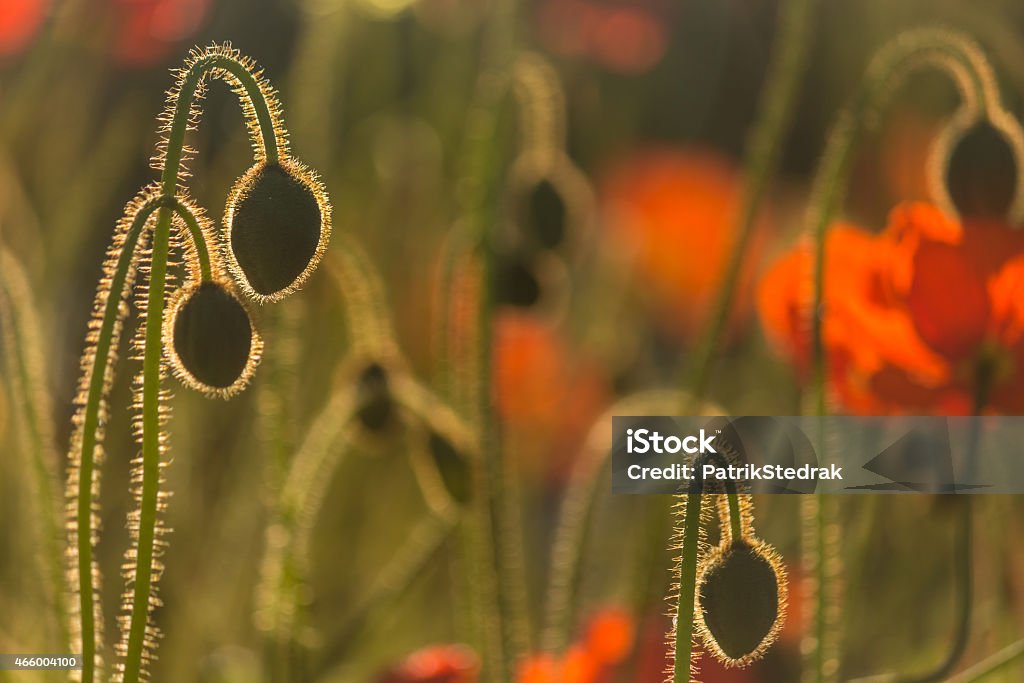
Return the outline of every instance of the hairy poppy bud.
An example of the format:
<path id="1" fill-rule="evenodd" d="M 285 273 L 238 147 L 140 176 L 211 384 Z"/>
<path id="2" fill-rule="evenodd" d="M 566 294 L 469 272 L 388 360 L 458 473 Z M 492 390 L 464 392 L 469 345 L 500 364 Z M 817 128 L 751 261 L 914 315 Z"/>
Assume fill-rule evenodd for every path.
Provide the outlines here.
<path id="1" fill-rule="evenodd" d="M 229 232 L 231 268 L 246 294 L 259 301 L 276 301 L 290 294 L 303 284 L 319 263 L 330 237 L 330 209 L 325 190 L 312 172 L 294 160 L 283 158 L 277 163 L 259 162 L 239 179 L 230 193 L 225 220 Z"/>
<path id="2" fill-rule="evenodd" d="M 785 573 L 775 552 L 763 542 L 749 539 L 741 539 L 713 550 L 703 562 L 698 579 L 699 631 L 706 648 L 726 665 L 744 666 L 760 658 L 776 639 L 784 620 L 786 591 Z"/>
<path id="3" fill-rule="evenodd" d="M 248 311 L 239 299 L 224 284 L 213 281 L 188 284 L 177 293 L 168 308 L 163 330 L 165 351 L 175 375 L 188 386 L 210 396 L 229 397 L 243 390 L 259 361 L 262 349 L 262 342 L 254 327 Z"/>

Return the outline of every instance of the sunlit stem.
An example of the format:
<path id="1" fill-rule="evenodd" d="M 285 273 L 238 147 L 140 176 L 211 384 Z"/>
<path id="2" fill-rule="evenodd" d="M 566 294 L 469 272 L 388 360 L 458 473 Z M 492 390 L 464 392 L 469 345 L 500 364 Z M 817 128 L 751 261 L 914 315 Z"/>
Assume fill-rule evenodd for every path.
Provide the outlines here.
<path id="1" fill-rule="evenodd" d="M 686 497 L 681 543 L 681 553 L 678 565 L 678 593 L 674 618 L 675 622 L 674 637 L 674 683 L 690 683 L 692 667 L 694 620 L 696 604 L 696 582 L 700 548 L 700 530 L 702 511 L 704 482 L 702 478 L 696 477 L 691 481 Z M 742 521 L 735 482 L 726 479 L 724 485 L 728 496 L 731 538 L 735 541 L 743 538 Z M 709 455 L 699 459 L 694 465 L 695 469 L 716 459 L 723 468 L 728 465 L 722 456 Z"/>
<path id="2" fill-rule="evenodd" d="M 189 207 L 179 200 L 174 198 L 174 210 L 184 222 L 189 232 L 192 244 L 195 250 L 201 277 L 204 282 L 212 280 L 212 273 L 208 245 L 198 220 Z"/>
<path id="3" fill-rule="evenodd" d="M 127 683 L 135 683 L 140 679 L 152 590 L 154 545 L 158 510 L 161 444 L 160 397 L 162 350 L 161 330 L 164 307 L 171 220 L 174 207 L 162 207 L 159 212 L 153 234 L 151 265 L 144 335 L 142 409 L 142 477 L 137 548 L 135 558 L 133 593 L 123 680 Z M 162 194 L 170 198 L 176 195 L 186 135 L 189 126 L 196 89 L 208 73 L 227 72 L 242 84 L 259 121 L 265 159 L 271 164 L 278 160 L 277 137 L 270 109 L 256 79 L 242 63 L 223 55 L 205 55 L 193 63 L 181 81 L 168 134 L 166 154 L 161 175 Z"/>
<path id="4" fill-rule="evenodd" d="M 143 229 L 153 212 L 166 203 L 162 198 L 154 198 L 141 205 L 128 230 L 110 282 L 90 376 L 83 417 L 81 449 L 79 456 L 79 477 L 77 501 L 77 526 L 78 586 L 82 658 L 82 683 L 90 683 L 94 680 L 97 650 L 96 640 L 95 601 L 93 590 L 93 555 L 92 540 L 93 482 L 100 413 L 115 329 L 128 278 Z"/>

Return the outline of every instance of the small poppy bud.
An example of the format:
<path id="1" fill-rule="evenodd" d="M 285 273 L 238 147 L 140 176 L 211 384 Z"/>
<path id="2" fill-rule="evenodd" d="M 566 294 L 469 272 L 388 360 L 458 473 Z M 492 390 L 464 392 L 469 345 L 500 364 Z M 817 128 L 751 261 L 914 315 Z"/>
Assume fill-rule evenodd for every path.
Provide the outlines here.
<path id="1" fill-rule="evenodd" d="M 526 254 L 518 253 L 500 255 L 497 261 L 494 278 L 495 304 L 520 308 L 529 308 L 535 305 L 541 299 L 542 293 L 541 284 L 536 274 L 534 264 Z"/>
<path id="2" fill-rule="evenodd" d="M 359 374 L 356 380 L 358 407 L 357 415 L 363 426 L 372 431 L 379 431 L 387 426 L 393 413 L 393 401 L 389 387 L 388 374 L 384 367 L 377 363 L 370 363 Z"/>
<path id="3" fill-rule="evenodd" d="M 987 122 L 981 122 L 969 128 L 952 143 L 944 176 L 951 200 L 958 213 L 965 218 L 976 217 L 1005 218 L 1015 198 L 1018 180 L 1017 161 L 1013 150 L 1002 132 Z"/>
<path id="4" fill-rule="evenodd" d="M 294 160 L 284 158 L 277 163 L 259 162 L 239 179 L 230 193 L 225 220 L 229 233 L 231 266 L 245 293 L 258 300 L 276 301 L 286 296 L 302 285 L 319 263 L 330 235 L 330 210 L 325 191 L 312 172 Z"/>
<path id="5" fill-rule="evenodd" d="M 774 552 L 764 543 L 747 539 L 740 539 L 714 551 L 705 559 L 698 578 L 699 630 L 705 645 L 717 658 L 727 665 L 744 666 L 760 658 L 776 638 L 784 620 L 786 587 L 784 570 Z"/>
<path id="6" fill-rule="evenodd" d="M 255 330 L 248 311 L 239 299 L 224 284 L 212 281 L 187 285 L 176 294 L 169 307 L 163 330 L 165 351 L 175 375 L 188 386 L 208 395 L 227 398 L 243 389 L 260 359 L 262 342 Z"/>
<path id="7" fill-rule="evenodd" d="M 534 184 L 522 199 L 519 221 L 526 236 L 545 248 L 554 248 L 563 243 L 567 234 L 568 209 L 559 189 L 551 180 L 545 178 Z"/>

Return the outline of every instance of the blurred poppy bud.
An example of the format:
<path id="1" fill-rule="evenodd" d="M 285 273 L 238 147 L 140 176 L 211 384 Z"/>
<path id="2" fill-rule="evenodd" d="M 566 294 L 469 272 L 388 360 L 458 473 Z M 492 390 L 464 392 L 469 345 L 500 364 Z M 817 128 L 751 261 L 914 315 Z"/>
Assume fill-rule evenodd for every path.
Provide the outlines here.
<path id="1" fill-rule="evenodd" d="M 545 248 L 556 248 L 565 241 L 568 231 L 568 208 L 560 190 L 550 179 L 544 178 L 532 185 L 521 199 L 518 218 L 525 236 Z"/>
<path id="2" fill-rule="evenodd" d="M 175 294 L 168 308 L 163 330 L 165 351 L 175 375 L 187 386 L 208 395 L 227 398 L 241 391 L 246 385 L 260 359 L 262 342 L 253 325 L 249 312 L 236 295 L 220 282 L 207 281 L 188 284 Z"/>
<path id="3" fill-rule="evenodd" d="M 703 562 L 698 579 L 700 633 L 706 647 L 720 660 L 727 665 L 744 666 L 760 658 L 777 637 L 784 620 L 786 591 L 784 570 L 776 554 L 766 544 L 748 539 L 741 539 L 711 552 Z"/>
<path id="4" fill-rule="evenodd" d="M 390 390 L 387 370 L 378 363 L 374 362 L 367 365 L 359 374 L 356 381 L 358 407 L 357 414 L 360 421 L 366 429 L 373 431 L 380 431 L 387 426 L 393 413 L 393 402 Z"/>
<path id="5" fill-rule="evenodd" d="M 972 125 L 951 141 L 945 171 L 945 181 L 950 199 L 960 216 L 1000 218 L 1006 217 L 1014 201 L 1018 182 L 1018 173 L 1016 156 L 1005 135 L 986 120 Z"/>
<path id="6" fill-rule="evenodd" d="M 535 266 L 532 260 L 525 254 L 516 252 L 508 254 L 499 255 L 495 269 L 494 295 L 496 304 L 520 308 L 529 308 L 535 305 L 540 299 L 542 294 L 540 282 L 535 271 Z"/>
<path id="7" fill-rule="evenodd" d="M 240 282 L 246 294 L 259 301 L 277 301 L 301 287 L 317 266 L 325 250 L 330 233 L 330 209 L 324 189 L 313 173 L 295 160 L 284 158 L 276 163 L 260 162 L 249 169 L 236 183 L 229 196 L 225 220 L 229 233 L 232 272 Z"/>

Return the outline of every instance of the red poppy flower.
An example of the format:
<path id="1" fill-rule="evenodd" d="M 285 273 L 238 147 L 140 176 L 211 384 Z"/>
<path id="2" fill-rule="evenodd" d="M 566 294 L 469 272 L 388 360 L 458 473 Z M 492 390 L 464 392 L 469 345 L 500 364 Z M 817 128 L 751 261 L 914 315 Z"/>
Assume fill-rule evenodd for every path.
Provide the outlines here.
<path id="1" fill-rule="evenodd" d="M 539 6 L 538 29 L 542 40 L 549 49 L 559 54 L 584 57 L 592 60 L 612 71 L 625 74 L 637 74 L 646 72 L 661 61 L 667 49 L 668 37 L 665 26 L 668 20 L 666 4 L 658 2 L 595 2 L 591 0 L 547 0 Z"/>
<path id="2" fill-rule="evenodd" d="M 9 56 L 19 53 L 26 47 L 42 24 L 46 14 L 49 4 L 48 0 L 4 0 L 0 5 L 0 58 Z"/>
<path id="3" fill-rule="evenodd" d="M 176 49 L 181 42 L 187 39 L 199 28 L 208 10 L 209 0 L 115 0 L 117 30 L 112 46 L 113 56 L 121 64 L 139 67 L 148 66 L 158 63 Z"/>
<path id="4" fill-rule="evenodd" d="M 634 640 L 634 628 L 632 620 L 625 611 L 615 608 L 606 608 L 596 613 L 588 620 L 583 638 L 571 645 L 562 657 L 557 658 L 546 654 L 529 657 L 520 665 L 516 679 L 517 683 L 600 683 L 631 653 Z"/>
<path id="5" fill-rule="evenodd" d="M 406 658 L 404 662 L 378 679 L 378 683 L 478 683 L 479 667 L 478 657 L 468 648 L 461 645 L 436 645 L 417 651 Z"/>
<path id="6" fill-rule="evenodd" d="M 909 413 L 970 414 L 981 381 L 990 386 L 986 403 L 987 411 L 1019 414 L 1024 408 L 1024 278 L 1024 233 L 992 219 L 954 221 L 927 203 L 904 203 L 892 210 L 886 229 L 877 236 L 847 225 L 835 226 L 827 233 L 823 337 L 828 359 L 830 384 L 840 402 L 849 410 L 864 414 Z M 793 359 L 801 373 L 807 371 L 809 332 L 807 314 L 811 293 L 811 254 L 807 243 L 782 257 L 765 276 L 759 287 L 759 308 L 767 335 Z"/>
<path id="7" fill-rule="evenodd" d="M 635 276 L 643 287 L 663 328 L 682 336 L 692 335 L 704 324 L 714 301 L 734 240 L 735 221 L 742 193 L 742 174 L 729 160 L 712 151 L 654 148 L 635 153 L 614 165 L 600 187 L 605 222 L 618 251 L 631 255 Z M 753 257 L 745 259 L 748 265 L 742 273 L 733 308 L 733 324 L 744 319 L 751 309 L 750 289 L 757 255 L 765 244 L 766 225 L 763 221 L 756 228 L 749 247 Z"/>
<path id="8" fill-rule="evenodd" d="M 494 334 L 494 398 L 498 414 L 509 427 L 511 435 L 519 440 L 519 455 L 532 452 L 537 458 L 520 457 L 520 465 L 535 474 L 544 473 L 558 478 L 565 473 L 587 430 L 604 405 L 608 390 L 597 365 L 574 351 L 552 326 L 534 316 L 512 311 L 502 311 L 496 316 Z"/>

